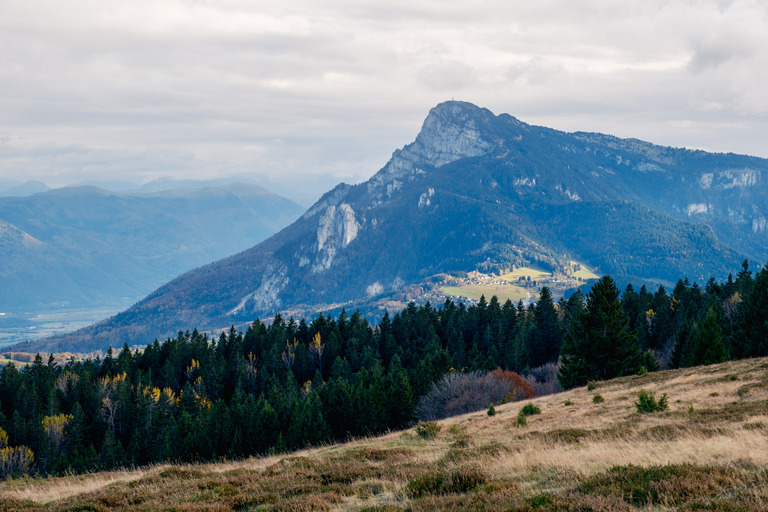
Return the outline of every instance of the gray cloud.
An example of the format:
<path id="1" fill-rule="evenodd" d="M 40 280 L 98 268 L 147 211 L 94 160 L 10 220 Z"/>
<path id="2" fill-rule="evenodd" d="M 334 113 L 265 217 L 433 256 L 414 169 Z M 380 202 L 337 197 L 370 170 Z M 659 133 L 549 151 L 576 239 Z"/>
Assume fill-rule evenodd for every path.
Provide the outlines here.
<path id="1" fill-rule="evenodd" d="M 0 2 L 0 180 L 25 175 L 54 185 L 94 178 L 141 181 L 162 177 L 256 176 L 278 187 L 317 195 L 337 181 L 362 181 L 383 165 L 394 149 L 411 141 L 430 107 L 454 96 L 530 122 L 567 130 L 593 130 L 666 144 L 768 156 L 764 141 L 768 126 L 768 97 L 763 93 L 768 76 L 768 7 L 758 0 L 628 0 L 624 2 L 549 0 L 538 2 L 484 0 L 473 3 L 431 0 L 363 2 L 298 0 L 282 5 L 263 1 L 102 0 Z"/>

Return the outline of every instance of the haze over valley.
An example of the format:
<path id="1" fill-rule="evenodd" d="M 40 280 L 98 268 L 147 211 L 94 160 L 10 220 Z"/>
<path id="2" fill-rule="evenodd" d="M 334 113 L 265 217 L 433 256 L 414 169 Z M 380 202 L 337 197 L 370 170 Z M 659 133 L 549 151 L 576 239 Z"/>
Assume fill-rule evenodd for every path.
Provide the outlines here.
<path id="1" fill-rule="evenodd" d="M 0 281 L 0 346 L 82 327 L 111 315 L 135 303 L 156 287 L 184 272 L 247 248 L 264 239 L 297 218 L 305 208 L 252 184 L 234 183 L 229 185 L 170 189 L 140 193 L 116 193 L 93 186 L 70 187 L 39 192 L 25 197 L 15 196 L 0 197 Z"/>

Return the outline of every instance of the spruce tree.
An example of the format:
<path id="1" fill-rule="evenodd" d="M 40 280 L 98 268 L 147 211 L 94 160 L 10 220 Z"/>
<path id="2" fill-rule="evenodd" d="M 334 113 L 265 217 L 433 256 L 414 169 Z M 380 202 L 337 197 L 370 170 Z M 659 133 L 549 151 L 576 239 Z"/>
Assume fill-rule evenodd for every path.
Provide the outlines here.
<path id="1" fill-rule="evenodd" d="M 545 286 L 541 290 L 539 299 L 535 304 L 533 311 L 536 327 L 531 339 L 532 344 L 529 353 L 529 367 L 537 367 L 549 362 L 553 362 L 557 360 L 562 342 L 562 333 L 558 319 L 558 314 L 549 288 Z"/>
<path id="2" fill-rule="evenodd" d="M 641 368 L 643 357 L 638 345 L 637 336 L 629 330 L 629 318 L 621 306 L 618 289 L 610 276 L 604 276 L 594 286 L 587 296 L 585 309 L 580 315 L 566 336 L 562 350 L 562 362 L 558 378 L 563 388 L 567 389 L 586 384 L 588 380 L 602 380 L 635 373 Z"/>
<path id="3" fill-rule="evenodd" d="M 387 406 L 389 410 L 389 419 L 388 423 L 390 428 L 402 428 L 409 424 L 413 418 L 414 400 L 411 386 L 407 374 L 402 365 L 399 358 L 396 355 L 393 359 L 387 376 L 388 384 L 388 397 Z"/>
<path id="4" fill-rule="evenodd" d="M 673 368 L 684 368 L 690 366 L 689 362 L 691 358 L 693 342 L 693 327 L 691 323 L 686 322 L 680 328 L 675 337 L 675 342 L 670 362 L 670 366 Z"/>
<path id="5" fill-rule="evenodd" d="M 765 265 L 750 284 L 750 289 L 744 305 L 740 335 L 737 336 L 733 347 L 734 357 L 759 357 L 768 355 L 768 265 Z"/>
<path id="6" fill-rule="evenodd" d="M 722 340 L 722 333 L 718 317 L 712 308 L 710 308 L 703 322 L 695 327 L 693 335 L 693 352 L 690 358 L 690 366 L 713 364 L 723 362 L 728 359 L 726 350 Z"/>

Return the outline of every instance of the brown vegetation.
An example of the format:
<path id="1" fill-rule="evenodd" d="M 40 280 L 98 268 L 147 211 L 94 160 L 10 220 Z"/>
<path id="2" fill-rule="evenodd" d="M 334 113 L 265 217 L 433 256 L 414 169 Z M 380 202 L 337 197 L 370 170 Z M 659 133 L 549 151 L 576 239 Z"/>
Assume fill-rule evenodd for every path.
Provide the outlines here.
<path id="1" fill-rule="evenodd" d="M 200 466 L 161 466 L 148 469 L 48 479 L 24 479 L 5 482 L 0 489 L 0 510 L 188 510 L 349 511 L 459 510 L 520 511 L 545 510 L 768 510 L 768 368 L 767 359 L 752 359 L 710 366 L 627 377 L 599 384 L 602 403 L 593 403 L 594 393 L 582 388 L 525 402 L 538 406 L 542 413 L 528 416 L 524 427 L 515 428 L 516 417 L 523 403 L 507 403 L 496 407 L 497 414 L 489 417 L 484 410 L 443 420 L 436 437 L 424 438 L 412 430 L 282 456 Z M 668 398 L 668 409 L 641 415 L 635 405 L 640 390 Z"/>
<path id="2" fill-rule="evenodd" d="M 510 371 L 498 368 L 490 373 L 478 372 L 451 372 L 446 374 L 434 384 L 428 393 L 419 399 L 416 409 L 416 415 L 421 420 L 435 420 L 488 408 L 489 404 L 496 405 L 513 401 L 532 398 L 535 394 L 533 389 L 529 383 L 519 375 Z"/>

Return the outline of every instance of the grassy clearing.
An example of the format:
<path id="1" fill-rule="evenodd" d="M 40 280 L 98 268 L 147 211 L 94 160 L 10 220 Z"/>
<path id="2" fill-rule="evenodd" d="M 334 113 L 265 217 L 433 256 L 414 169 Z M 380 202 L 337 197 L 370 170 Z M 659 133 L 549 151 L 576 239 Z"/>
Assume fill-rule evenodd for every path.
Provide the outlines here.
<path id="1" fill-rule="evenodd" d="M 543 280 L 548 279 L 553 276 L 551 272 L 535 268 L 536 267 L 520 267 L 509 273 L 500 276 L 500 279 L 505 279 L 509 281 L 517 281 L 520 277 L 529 278 L 532 280 Z"/>
<path id="2" fill-rule="evenodd" d="M 13 364 L 16 368 L 21 368 L 32 363 L 20 361 L 0 357 L 0 366 L 4 366 L 8 364 L 9 363 Z"/>
<path id="3" fill-rule="evenodd" d="M 514 303 L 531 297 L 533 291 L 513 285 L 504 285 L 478 284 L 476 285 L 470 285 L 459 287 L 443 287 L 441 292 L 448 296 L 457 296 L 464 297 L 475 300 L 479 300 L 481 296 L 485 296 L 486 300 L 490 300 L 491 296 L 496 296 L 502 304 L 509 299 Z"/>
<path id="4" fill-rule="evenodd" d="M 556 296 L 561 295 L 568 289 L 578 287 L 582 282 L 599 277 L 587 268 L 581 266 L 571 275 L 557 274 L 533 267 L 522 267 L 508 273 L 498 276 L 476 276 L 472 275 L 459 286 L 446 286 L 441 289 L 442 293 L 448 296 L 456 296 L 476 300 L 483 296 L 488 300 L 494 295 L 503 303 L 508 299 L 514 302 L 537 298 L 541 286 L 548 286 Z M 575 268 L 579 265 L 575 262 L 571 262 Z"/>
<path id="5" fill-rule="evenodd" d="M 598 383 L 603 402 L 594 403 L 595 392 L 582 388 L 521 403 L 500 404 L 492 417 L 482 411 L 441 421 L 435 437 L 417 435 L 416 428 L 379 437 L 317 448 L 283 456 L 195 466 L 164 465 L 147 469 L 51 479 L 24 479 L 0 485 L 0 510 L 137 510 L 365 511 L 476 510 L 502 511 L 591 510 L 768 510 L 768 359 L 754 359 L 701 368 L 661 372 Z M 668 409 L 640 414 L 635 404 L 640 390 L 668 398 Z M 517 415 L 530 403 L 542 412 L 526 416 L 526 426 L 515 427 Z"/>
<path id="6" fill-rule="evenodd" d="M 576 262 L 570 262 L 575 265 L 579 265 L 580 269 L 573 271 L 572 277 L 585 281 L 589 280 L 598 279 L 601 277 L 595 273 L 588 268 L 583 265 L 581 265 Z"/>

